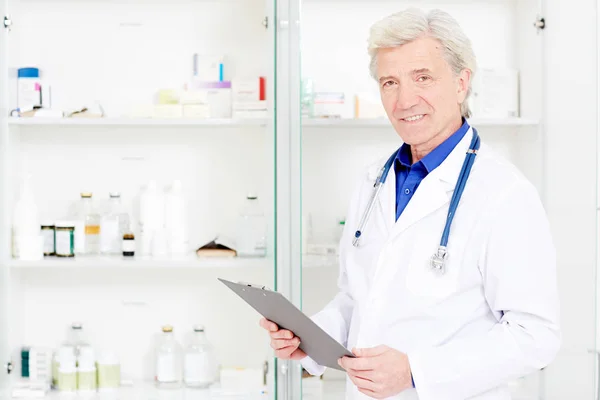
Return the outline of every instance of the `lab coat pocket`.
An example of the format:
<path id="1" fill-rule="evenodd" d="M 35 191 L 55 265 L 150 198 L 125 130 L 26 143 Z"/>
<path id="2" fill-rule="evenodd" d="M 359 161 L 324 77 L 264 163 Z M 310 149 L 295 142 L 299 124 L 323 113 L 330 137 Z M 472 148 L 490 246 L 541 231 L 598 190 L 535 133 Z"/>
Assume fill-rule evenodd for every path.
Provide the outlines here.
<path id="1" fill-rule="evenodd" d="M 420 297 L 429 298 L 433 301 L 444 298 L 457 291 L 458 287 L 458 279 L 460 267 L 460 260 L 454 259 L 452 257 L 462 258 L 460 254 L 449 252 L 448 257 L 445 262 L 445 269 L 444 273 L 434 270 L 431 261 L 432 257 L 440 245 L 433 240 L 416 240 L 412 250 L 410 259 L 407 271 L 406 280 L 407 289 L 414 295 Z"/>

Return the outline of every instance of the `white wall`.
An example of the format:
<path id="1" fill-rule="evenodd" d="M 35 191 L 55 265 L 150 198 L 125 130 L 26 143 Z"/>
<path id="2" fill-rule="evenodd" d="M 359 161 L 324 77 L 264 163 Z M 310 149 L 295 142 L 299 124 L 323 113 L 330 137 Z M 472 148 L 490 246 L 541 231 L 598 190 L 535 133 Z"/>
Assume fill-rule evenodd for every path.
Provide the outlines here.
<path id="1" fill-rule="evenodd" d="M 594 355 L 587 350 L 595 347 L 596 315 L 596 273 L 597 265 L 596 252 L 598 244 L 596 225 L 597 188 L 598 80 L 596 21 L 597 2 L 593 0 L 577 0 L 568 2 L 555 0 L 547 2 L 545 15 L 549 28 L 544 32 L 547 72 L 545 87 L 546 93 L 546 163 L 547 205 L 558 254 L 558 274 L 561 299 L 561 322 L 563 333 L 563 345 L 558 357 L 546 373 L 546 399 L 594 399 Z M 585 43 L 586 51 L 576 48 L 574 43 Z"/>

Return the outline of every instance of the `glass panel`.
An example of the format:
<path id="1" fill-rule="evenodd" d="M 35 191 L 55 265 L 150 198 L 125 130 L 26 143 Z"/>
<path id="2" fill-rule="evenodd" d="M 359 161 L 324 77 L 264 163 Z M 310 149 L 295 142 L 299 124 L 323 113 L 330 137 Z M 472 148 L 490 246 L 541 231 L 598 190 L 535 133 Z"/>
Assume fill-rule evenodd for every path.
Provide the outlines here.
<path id="1" fill-rule="evenodd" d="M 0 229 L 0 389 L 4 394 L 7 387 L 8 377 L 4 368 L 5 364 L 9 359 L 8 341 L 7 334 L 10 325 L 8 315 L 8 269 L 7 264 L 9 257 L 8 251 L 9 245 L 9 236 L 6 229 Z M 8 95 L 7 90 L 3 89 L 0 92 L 0 164 L 0 227 L 6 226 L 9 214 L 8 207 L 7 173 L 9 169 L 8 127 L 6 117 L 8 114 Z M 0 20 L 6 21 L 0 27 L 0 88 L 6 88 L 8 80 L 7 45 L 8 35 L 8 30 L 4 26 L 11 21 L 4 19 L 6 15 L 8 19 L 7 0 L 0 0 Z"/>
<path id="2" fill-rule="evenodd" d="M 523 172 L 544 199 L 543 84 L 542 33 L 532 25 L 541 14 L 541 2 L 536 0 L 518 1 L 415 1 L 307 0 L 302 3 L 302 185 L 303 217 L 303 311 L 311 316 L 328 308 L 329 314 L 320 314 L 323 327 L 342 341 L 369 347 L 394 342 L 390 337 L 397 327 L 383 327 L 370 335 L 364 325 L 386 324 L 383 320 L 364 321 L 372 312 L 363 315 L 349 304 L 367 309 L 372 303 L 384 304 L 420 301 L 417 297 L 411 299 L 405 271 L 389 277 L 395 287 L 379 297 L 375 294 L 383 291 L 382 287 L 371 285 L 380 258 L 388 257 L 381 248 L 389 239 L 387 231 L 372 224 L 393 229 L 396 189 L 387 190 L 389 197 L 376 203 L 363 245 L 377 249 L 363 257 L 350 244 L 371 194 L 370 189 L 380 167 L 403 143 L 386 116 L 377 82 L 370 76 L 367 43 L 370 26 L 383 17 L 411 6 L 425 9 L 442 8 L 456 19 L 472 43 L 478 67 L 473 84 L 473 93 L 469 101 L 472 113 L 466 122 L 477 129 L 485 146 L 491 146 Z M 406 315 L 386 320 L 407 327 L 406 341 L 395 342 L 402 352 L 418 344 L 430 345 L 435 341 L 430 331 L 451 327 L 442 326 L 419 332 L 420 319 L 428 315 L 417 302 L 406 309 Z M 343 398 L 346 392 L 345 373 L 328 369 L 321 378 L 308 377 L 303 380 L 304 394 L 322 391 L 333 398 Z M 536 371 L 525 378 L 510 381 L 509 389 L 516 398 L 534 399 L 544 396 L 542 374 Z M 357 206 L 350 204 L 355 189 L 359 183 L 365 184 Z M 431 246 L 437 245 L 443 226 L 443 219 L 431 239 Z M 410 247 L 416 233 L 405 238 L 403 244 Z M 390 206 L 383 215 L 380 203 Z M 395 245 L 389 252 L 399 252 Z"/>
<path id="3" fill-rule="evenodd" d="M 10 271 L 10 295 L 9 348 L 17 367 L 14 384 L 20 382 L 23 346 L 48 350 L 48 357 L 58 354 L 60 377 L 68 377 L 74 322 L 79 322 L 100 366 L 118 359 L 123 397 L 156 398 L 161 387 L 176 386 L 179 393 L 208 382 L 214 395 L 235 394 L 245 398 L 275 396 L 274 357 L 265 331 L 258 325 L 259 315 L 216 278 L 276 287 L 276 194 L 275 57 L 274 0 L 188 1 L 125 0 L 72 2 L 15 0 L 10 2 L 15 25 L 9 41 L 10 84 L 0 121 L 11 111 L 22 105 L 21 116 L 10 117 L 7 131 L 2 127 L 2 155 L 9 151 L 13 160 L 2 170 L 9 220 L 3 220 L 1 238 L 8 238 L 13 224 L 21 229 L 19 255 L 8 258 L 7 240 L 2 240 L 2 253 Z M 202 325 L 216 356 L 208 368 L 200 351 L 192 349 L 195 325 Z M 165 326 L 170 325 L 179 348 L 174 363 L 161 344 L 171 336 Z M 50 256 L 42 257 L 42 245 L 55 237 Z M 28 113 L 27 106 L 41 97 L 42 108 Z M 133 233 L 134 245 L 124 239 L 125 233 Z M 31 196 L 20 189 L 28 182 Z M 91 192 L 91 201 L 80 193 Z M 134 253 L 123 255 L 125 247 Z"/>

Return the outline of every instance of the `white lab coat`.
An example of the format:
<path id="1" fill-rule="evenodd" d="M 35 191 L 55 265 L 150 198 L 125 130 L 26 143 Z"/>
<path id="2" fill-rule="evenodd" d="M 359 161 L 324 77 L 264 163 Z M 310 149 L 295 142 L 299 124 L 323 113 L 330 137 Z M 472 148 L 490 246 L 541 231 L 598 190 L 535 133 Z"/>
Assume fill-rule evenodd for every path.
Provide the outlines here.
<path id="1" fill-rule="evenodd" d="M 360 179 L 351 201 L 341 242 L 339 294 L 313 318 L 324 330 L 350 349 L 383 344 L 407 353 L 416 387 L 403 392 L 393 399 L 448 400 L 477 399 L 484 400 L 509 399 L 508 381 L 546 367 L 555 356 L 560 346 L 559 314 L 555 254 L 548 221 L 536 190 L 516 168 L 482 143 L 453 221 L 448 246 L 447 271 L 442 277 L 434 274 L 429 266 L 429 259 L 438 247 L 446 219 L 450 200 L 472 136 L 471 128 L 444 162 L 423 180 L 399 219 L 395 222 L 395 173 L 391 168 L 358 248 L 352 247 L 352 238 L 371 195 L 374 179 L 385 160 L 381 160 L 370 167 Z M 310 374 L 319 375 L 326 370 L 308 357 L 301 362 Z M 368 399 L 347 378 L 346 395 L 348 399 Z"/>

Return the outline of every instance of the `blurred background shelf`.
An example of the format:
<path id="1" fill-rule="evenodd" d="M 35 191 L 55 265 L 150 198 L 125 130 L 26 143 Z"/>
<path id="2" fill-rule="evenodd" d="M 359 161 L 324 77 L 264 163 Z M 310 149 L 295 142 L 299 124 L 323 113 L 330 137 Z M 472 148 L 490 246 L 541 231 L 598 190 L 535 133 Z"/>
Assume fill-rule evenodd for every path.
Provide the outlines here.
<path id="1" fill-rule="evenodd" d="M 200 119 L 168 118 L 40 118 L 23 118 L 13 117 L 8 119 L 9 125 L 24 126 L 159 126 L 169 126 L 228 127 L 265 126 L 269 123 L 268 119 L 255 118 L 251 119 Z M 305 119 L 302 120 L 302 127 L 330 127 L 367 128 L 390 127 L 390 122 L 386 119 L 329 119 L 325 118 L 319 119 Z M 473 118 L 468 121 L 472 126 L 530 126 L 534 127 L 538 125 L 539 121 L 527 118 Z"/>
<path id="2" fill-rule="evenodd" d="M 127 258 L 119 256 L 78 256 L 80 257 L 68 258 L 49 257 L 36 261 L 27 261 L 13 259 L 9 261 L 9 268 L 15 269 L 55 268 L 90 269 L 104 268 L 159 269 L 248 269 L 273 268 L 274 259 L 268 257 L 264 258 L 242 258 L 238 257 L 230 258 L 202 258 L 193 256 L 173 258 L 165 257 L 139 257 Z M 303 268 L 318 268 L 335 267 L 337 263 L 337 257 L 310 255 L 303 255 Z"/>
<path id="3" fill-rule="evenodd" d="M 182 118 L 41 118 L 24 118 L 13 117 L 8 119 L 9 125 L 28 126 L 184 126 L 217 127 L 263 126 L 267 124 L 267 120 L 259 118 L 249 119 L 204 119 Z"/>

